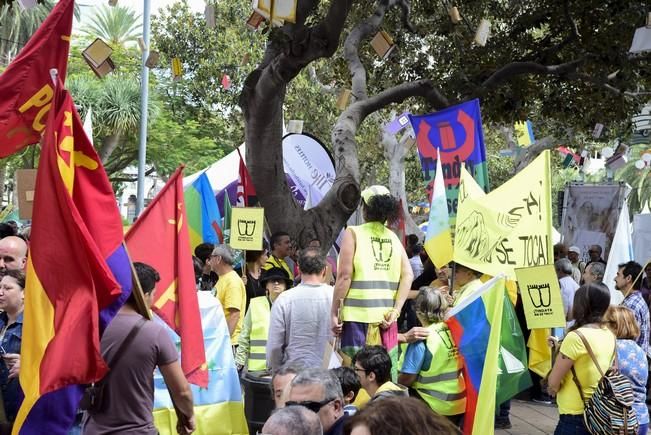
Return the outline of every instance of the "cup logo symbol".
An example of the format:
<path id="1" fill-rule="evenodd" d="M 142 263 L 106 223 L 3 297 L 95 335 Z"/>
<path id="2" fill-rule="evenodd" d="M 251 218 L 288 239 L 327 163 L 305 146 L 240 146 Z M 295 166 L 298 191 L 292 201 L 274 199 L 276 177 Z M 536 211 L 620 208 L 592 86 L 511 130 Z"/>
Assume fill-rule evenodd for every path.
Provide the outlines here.
<path id="1" fill-rule="evenodd" d="M 437 333 L 439 337 L 443 343 L 446 347 L 449 350 L 454 348 L 454 343 L 450 334 L 450 332 L 447 328 L 446 330 L 438 330 Z"/>
<path id="2" fill-rule="evenodd" d="M 550 307 L 551 303 L 551 291 L 549 283 L 544 283 L 542 284 L 538 284 L 528 285 L 527 288 L 532 305 L 536 308 L 545 308 Z"/>
<path id="3" fill-rule="evenodd" d="M 393 251 L 393 245 L 390 239 L 382 239 L 375 237 L 371 237 L 371 244 L 374 257 L 377 262 L 384 263 L 388 263 L 391 259 Z"/>
<path id="4" fill-rule="evenodd" d="M 255 233 L 256 223 L 255 221 L 243 220 L 238 220 L 237 224 L 238 226 L 238 231 L 240 235 L 245 235 L 243 236 L 251 237 Z"/>

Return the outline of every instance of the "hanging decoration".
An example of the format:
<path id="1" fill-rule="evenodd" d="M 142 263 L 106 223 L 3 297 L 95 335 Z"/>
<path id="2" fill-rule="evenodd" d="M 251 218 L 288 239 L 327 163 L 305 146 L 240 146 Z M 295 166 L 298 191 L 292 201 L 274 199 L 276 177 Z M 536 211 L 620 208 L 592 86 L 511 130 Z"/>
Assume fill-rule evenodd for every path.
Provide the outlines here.
<path id="1" fill-rule="evenodd" d="M 113 51 L 111 47 L 99 38 L 96 38 L 86 49 L 82 51 L 82 56 L 88 65 L 99 78 L 102 78 L 114 70 L 115 66 L 110 57 Z"/>
<path id="2" fill-rule="evenodd" d="M 477 29 L 474 39 L 475 43 L 480 46 L 485 46 L 487 42 L 490 32 L 491 22 L 486 19 L 482 19 Z"/>
<path id="3" fill-rule="evenodd" d="M 172 59 L 172 74 L 174 79 L 177 80 L 181 78 L 183 74 L 183 70 L 182 66 L 181 61 L 180 59 L 176 57 Z"/>
<path id="4" fill-rule="evenodd" d="M 374 37 L 371 41 L 371 45 L 379 57 L 385 59 L 392 53 L 395 48 L 394 42 L 391 36 L 385 31 L 381 30 Z"/>

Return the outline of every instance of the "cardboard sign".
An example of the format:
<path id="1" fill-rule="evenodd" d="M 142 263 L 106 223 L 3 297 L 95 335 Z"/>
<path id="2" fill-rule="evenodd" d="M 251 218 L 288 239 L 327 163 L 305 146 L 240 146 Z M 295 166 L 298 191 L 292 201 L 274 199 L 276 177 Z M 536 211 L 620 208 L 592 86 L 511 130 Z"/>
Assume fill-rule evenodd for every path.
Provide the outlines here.
<path id="1" fill-rule="evenodd" d="M 515 269 L 515 273 L 517 277 L 526 318 L 527 326 L 530 329 L 560 327 L 566 327 L 563 303 L 557 276 L 553 265 L 545 265 L 541 266 Z"/>
<path id="2" fill-rule="evenodd" d="M 18 198 L 19 218 L 28 220 L 32 218 L 33 204 L 37 169 L 22 169 L 16 171 L 16 189 Z"/>
<path id="3" fill-rule="evenodd" d="M 230 246 L 235 249 L 244 250 L 262 250 L 262 244 L 264 224 L 264 208 L 259 208 L 236 207 L 232 209 L 231 222 Z"/>

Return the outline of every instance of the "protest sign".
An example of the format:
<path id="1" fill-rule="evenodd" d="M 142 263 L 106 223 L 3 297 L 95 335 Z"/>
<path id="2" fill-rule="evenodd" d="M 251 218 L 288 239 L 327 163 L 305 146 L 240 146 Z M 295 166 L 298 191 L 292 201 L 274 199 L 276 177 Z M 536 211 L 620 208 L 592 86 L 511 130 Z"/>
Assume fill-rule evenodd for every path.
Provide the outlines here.
<path id="1" fill-rule="evenodd" d="M 450 218 L 450 224 L 453 225 L 457 214 L 459 182 L 463 163 L 484 191 L 488 189 L 488 176 L 479 101 L 476 99 L 430 114 L 414 116 L 409 114 L 410 120 L 416 136 L 418 150 L 430 201 L 432 193 L 438 159 L 440 154 L 446 189 L 446 194 Z"/>
<path id="2" fill-rule="evenodd" d="M 230 245 L 233 249 L 248 250 L 254 250 L 258 251 L 262 250 L 262 243 L 264 224 L 264 208 L 254 208 L 236 207 L 231 210 Z"/>
<path id="3" fill-rule="evenodd" d="M 553 265 L 545 265 L 527 268 L 519 268 L 515 270 L 519 286 L 525 314 L 528 329 L 548 328 L 559 327 L 565 327 L 566 323 L 564 312 L 564 308 L 557 276 Z"/>
<path id="4" fill-rule="evenodd" d="M 551 235 L 551 198 L 549 168 L 550 151 L 545 151 L 527 167 L 496 190 L 482 197 L 465 196 L 459 205 L 455 238 L 454 261 L 486 274 L 493 276 L 503 273 L 511 279 L 515 279 L 514 268 L 538 266 L 551 263 L 552 244 Z"/>

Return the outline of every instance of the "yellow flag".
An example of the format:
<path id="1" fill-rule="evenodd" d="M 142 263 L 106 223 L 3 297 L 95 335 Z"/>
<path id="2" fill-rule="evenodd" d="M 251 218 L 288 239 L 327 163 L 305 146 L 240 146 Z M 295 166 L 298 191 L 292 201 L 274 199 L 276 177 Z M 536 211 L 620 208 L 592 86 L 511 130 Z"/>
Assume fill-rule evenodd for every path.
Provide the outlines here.
<path id="1" fill-rule="evenodd" d="M 542 377 L 545 377 L 551 369 L 551 349 L 547 344 L 547 337 L 550 336 L 550 329 L 535 329 L 531 331 L 527 345 L 529 348 L 529 369 Z"/>
<path id="2" fill-rule="evenodd" d="M 550 264 L 536 267 L 516 269 L 517 280 L 520 286 L 522 301 L 528 329 L 548 328 L 557 327 L 566 327 L 566 322 L 565 313 L 558 280 L 554 266 Z"/>
<path id="3" fill-rule="evenodd" d="M 264 208 L 256 208 L 234 207 L 231 212 L 230 243 L 231 248 L 245 250 L 262 250 L 263 242 L 262 244 L 264 221 Z"/>
<path id="4" fill-rule="evenodd" d="M 466 193 L 464 197 L 460 195 L 457 215 L 454 248 L 454 261 L 486 274 L 493 276 L 503 273 L 511 279 L 515 279 L 514 268 L 538 266 L 552 263 L 551 216 L 551 188 L 549 172 L 550 151 L 545 151 L 523 170 L 497 189 L 481 197 L 473 197 Z"/>

